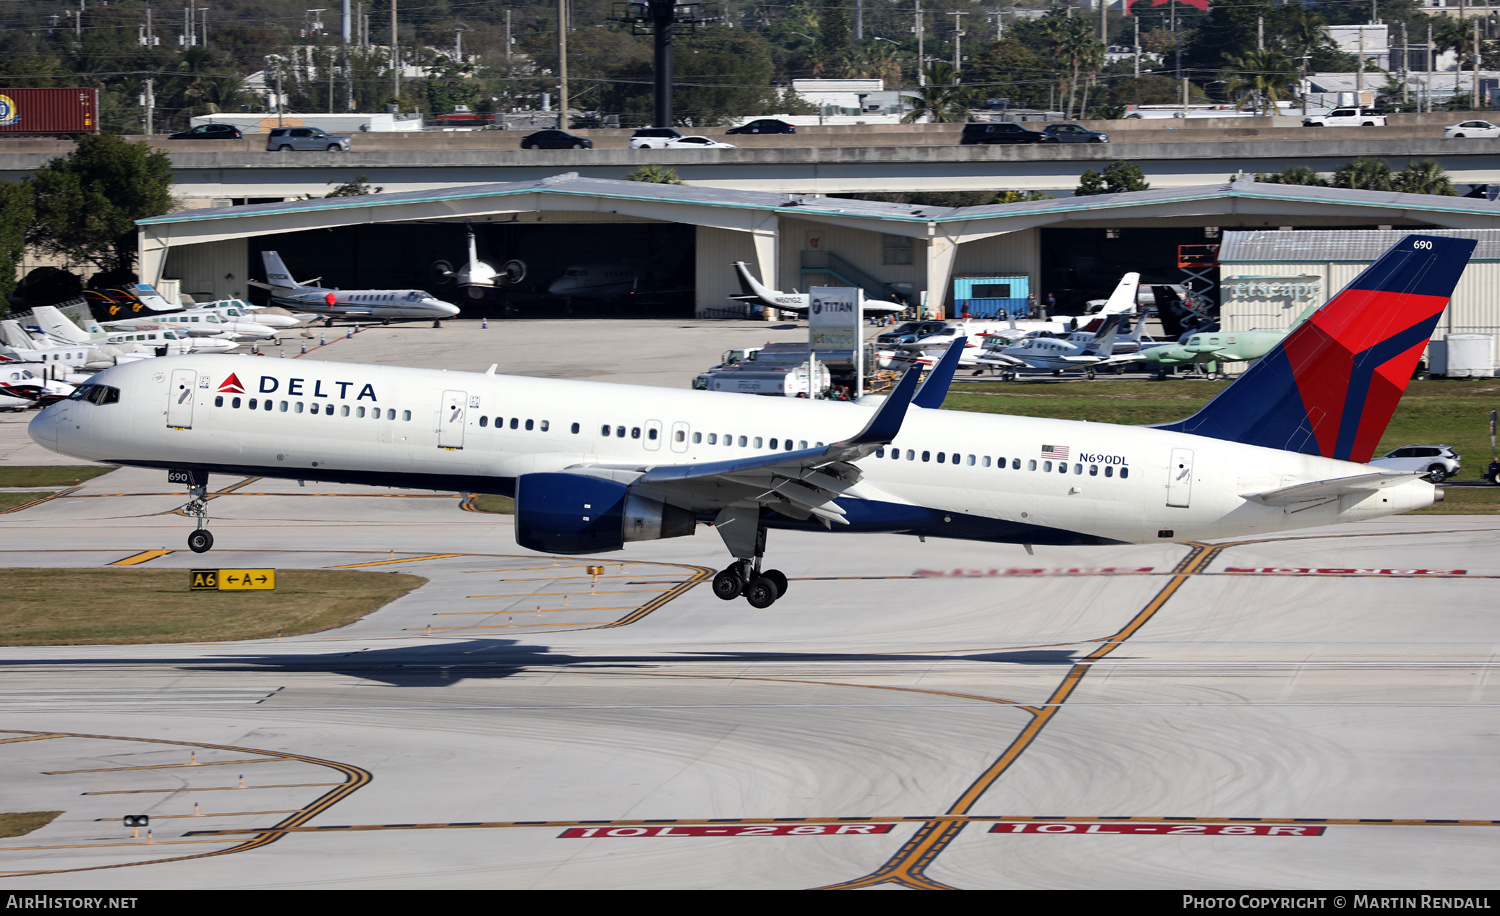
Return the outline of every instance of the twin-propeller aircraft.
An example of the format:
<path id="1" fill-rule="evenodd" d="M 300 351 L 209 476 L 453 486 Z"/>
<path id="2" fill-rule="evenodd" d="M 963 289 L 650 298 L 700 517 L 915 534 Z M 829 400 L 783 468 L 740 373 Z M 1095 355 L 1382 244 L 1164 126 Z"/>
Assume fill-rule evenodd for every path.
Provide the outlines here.
<path id="1" fill-rule="evenodd" d="M 778 399 L 574 381 L 222 355 L 172 357 L 110 368 L 31 421 L 31 436 L 50 449 L 79 458 L 162 470 L 190 487 L 188 511 L 200 518 L 189 545 L 201 553 L 213 544 L 204 520 L 207 476 L 214 473 L 514 495 L 516 540 L 524 547 L 549 553 L 588 554 L 618 550 L 627 542 L 689 535 L 711 523 L 735 560 L 714 578 L 714 594 L 767 607 L 787 590 L 786 576 L 762 566 L 768 528 L 894 533 L 1031 545 L 1177 542 L 1253 534 L 1384 516 L 1429 505 L 1441 492 L 1415 473 L 1392 473 L 1367 464 L 1475 246 L 1471 240 L 1413 235 L 1401 241 L 1199 412 L 1182 421 L 1154 428 L 940 410 L 963 343 L 957 340 L 918 389 L 919 371 L 909 370 L 887 397 L 852 403 Z"/>

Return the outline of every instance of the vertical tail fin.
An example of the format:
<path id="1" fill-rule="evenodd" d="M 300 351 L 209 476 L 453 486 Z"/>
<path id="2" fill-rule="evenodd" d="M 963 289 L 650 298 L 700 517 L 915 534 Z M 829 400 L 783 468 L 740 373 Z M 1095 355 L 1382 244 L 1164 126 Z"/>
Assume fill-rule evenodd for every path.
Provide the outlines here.
<path id="1" fill-rule="evenodd" d="M 1137 292 L 1140 280 L 1140 273 L 1131 272 L 1124 275 L 1100 312 L 1100 316 L 1105 316 L 1134 311 L 1137 307 Z"/>
<path id="2" fill-rule="evenodd" d="M 1195 415 L 1162 429 L 1364 463 L 1371 457 L 1476 245 L 1475 240 L 1414 235 L 1401 240 Z"/>
<path id="3" fill-rule="evenodd" d="M 67 343 L 82 343 L 91 340 L 90 335 L 69 319 L 54 306 L 38 306 L 32 312 L 42 332 L 51 337 Z"/>
<path id="4" fill-rule="evenodd" d="M 284 264 L 276 251 L 263 251 L 262 256 L 267 275 L 267 283 L 274 288 L 294 290 L 302 285 L 295 280 Z"/>
<path id="5" fill-rule="evenodd" d="M 1124 316 L 1116 314 L 1106 318 L 1103 329 L 1095 339 L 1085 349 L 1085 354 L 1101 357 L 1107 357 L 1111 355 L 1122 323 L 1127 320 Z"/>

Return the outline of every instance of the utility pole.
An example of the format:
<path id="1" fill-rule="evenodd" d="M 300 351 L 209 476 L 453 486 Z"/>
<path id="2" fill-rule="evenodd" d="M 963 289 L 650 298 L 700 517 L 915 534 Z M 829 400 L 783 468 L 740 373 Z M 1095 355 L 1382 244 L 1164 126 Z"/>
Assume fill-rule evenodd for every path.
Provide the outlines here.
<path id="1" fill-rule="evenodd" d="M 559 85 L 559 102 L 558 129 L 565 130 L 569 128 L 568 108 L 569 104 L 568 93 L 567 54 L 566 36 L 567 32 L 567 23 L 566 0 L 557 0 L 558 29 Z"/>
<path id="2" fill-rule="evenodd" d="M 397 105 L 399 110 L 400 86 L 400 66 L 397 45 L 398 36 L 397 13 L 397 0 L 391 0 L 390 36 L 390 58 L 393 77 L 393 96 L 397 101 Z"/>
<path id="3" fill-rule="evenodd" d="M 1134 76 L 1139 79 L 1140 73 L 1140 58 L 1141 54 L 1140 37 L 1140 25 L 1138 17 L 1132 17 L 1134 25 Z"/>
<path id="4" fill-rule="evenodd" d="M 1477 18 L 1473 20 L 1473 47 L 1474 51 L 1473 66 L 1473 78 L 1470 110 L 1480 110 L 1479 87 L 1479 78 L 1481 51 L 1479 40 L 1479 22 Z"/>
<path id="5" fill-rule="evenodd" d="M 960 27 L 960 17 L 968 14 L 965 12 L 950 12 L 948 15 L 955 17 L 954 36 L 954 57 L 953 66 L 955 73 L 961 69 L 961 39 L 964 33 Z"/>
<path id="6" fill-rule="evenodd" d="M 918 81 L 919 87 L 925 87 L 925 61 L 923 41 L 924 33 L 921 0 L 916 0 L 916 7 L 915 28 L 917 36 L 918 50 Z"/>
<path id="7" fill-rule="evenodd" d="M 1432 108 L 1432 84 L 1433 62 L 1433 30 L 1431 21 L 1429 20 L 1426 49 L 1426 58 L 1427 66 L 1425 94 L 1426 98 L 1426 111 L 1431 114 Z"/>
<path id="8" fill-rule="evenodd" d="M 154 118 L 154 79 L 148 77 L 145 81 L 144 105 L 145 111 L 144 130 L 145 136 L 151 136 L 154 130 L 153 126 Z"/>

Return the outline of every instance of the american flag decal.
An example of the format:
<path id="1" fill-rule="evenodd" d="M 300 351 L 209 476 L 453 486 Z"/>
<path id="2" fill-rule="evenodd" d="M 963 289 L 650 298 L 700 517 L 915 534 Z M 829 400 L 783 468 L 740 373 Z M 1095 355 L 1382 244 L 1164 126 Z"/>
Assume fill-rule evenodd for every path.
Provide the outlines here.
<path id="1" fill-rule="evenodd" d="M 1053 459 L 1066 460 L 1069 458 L 1069 448 L 1064 446 L 1044 445 L 1041 448 L 1041 457 Z"/>

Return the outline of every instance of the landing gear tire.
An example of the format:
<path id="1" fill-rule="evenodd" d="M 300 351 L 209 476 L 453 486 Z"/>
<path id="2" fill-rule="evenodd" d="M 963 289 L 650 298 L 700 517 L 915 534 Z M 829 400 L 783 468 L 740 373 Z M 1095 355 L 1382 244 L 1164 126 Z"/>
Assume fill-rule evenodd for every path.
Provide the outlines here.
<path id="1" fill-rule="evenodd" d="M 739 597 L 745 592 L 745 583 L 737 564 L 722 570 L 716 574 L 712 583 L 713 594 L 722 600 L 729 601 Z"/>
<path id="2" fill-rule="evenodd" d="M 761 575 L 761 578 L 769 581 L 775 585 L 778 599 L 786 594 L 788 586 L 788 581 L 785 575 L 779 570 L 772 569 L 764 571 Z"/>
<path id="3" fill-rule="evenodd" d="M 191 551 L 195 553 L 204 553 L 208 551 L 212 548 L 214 541 L 213 535 L 206 528 L 192 531 L 188 537 L 188 545 Z"/>
<path id="4" fill-rule="evenodd" d="M 1092 380 L 1096 379 L 1096 370 L 1091 367 L 1086 370 L 1086 375 L 1087 379 Z"/>
<path id="5" fill-rule="evenodd" d="M 745 591 L 745 596 L 750 605 L 758 609 L 763 609 L 772 605 L 779 596 L 775 582 L 765 576 L 761 576 L 751 581 Z"/>

